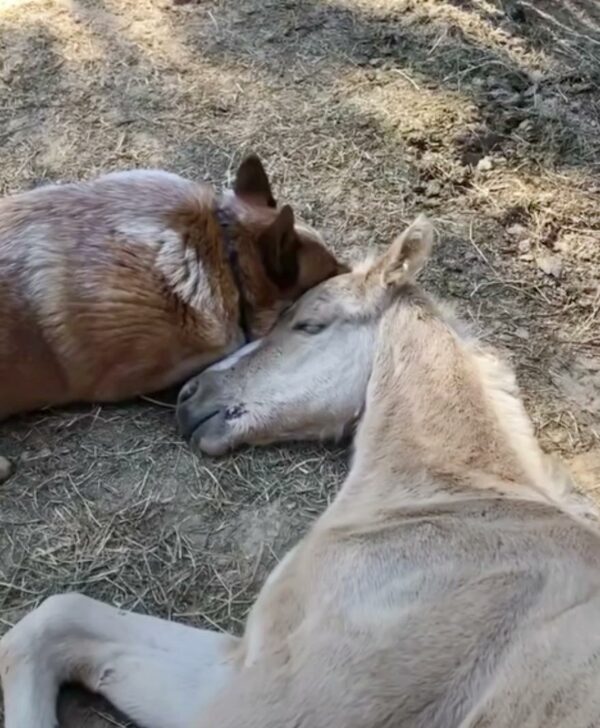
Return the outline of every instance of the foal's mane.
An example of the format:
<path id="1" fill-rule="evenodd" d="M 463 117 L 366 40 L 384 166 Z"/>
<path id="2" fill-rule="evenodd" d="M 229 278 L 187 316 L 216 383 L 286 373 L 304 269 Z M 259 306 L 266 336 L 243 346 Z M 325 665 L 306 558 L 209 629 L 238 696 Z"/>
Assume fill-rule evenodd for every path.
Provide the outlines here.
<path id="1" fill-rule="evenodd" d="M 457 317 L 451 306 L 435 302 L 443 319 L 460 343 L 462 349 L 474 365 L 487 400 L 508 443 L 533 487 L 548 500 L 571 512 L 581 515 L 596 517 L 596 508 L 589 500 L 577 492 L 572 478 L 566 467 L 555 458 L 544 453 L 538 443 L 531 420 L 526 412 L 513 368 L 493 347 L 484 343 L 474 332 L 472 327 Z"/>

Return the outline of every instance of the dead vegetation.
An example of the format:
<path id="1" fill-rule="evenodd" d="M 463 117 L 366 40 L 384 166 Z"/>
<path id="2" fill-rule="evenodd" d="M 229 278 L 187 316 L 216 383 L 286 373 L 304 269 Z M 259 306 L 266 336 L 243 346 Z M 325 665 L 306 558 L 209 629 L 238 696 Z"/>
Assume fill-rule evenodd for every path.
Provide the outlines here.
<path id="1" fill-rule="evenodd" d="M 424 210 L 434 217 L 441 236 L 428 284 L 479 323 L 491 341 L 511 351 L 543 445 L 569 458 L 600 446 L 600 11 L 593 0 L 566 3 L 558 0 L 257 0 L 190 2 L 142 0 L 0 0 L 0 192 L 7 193 L 51 181 L 88 177 L 110 169 L 155 166 L 221 184 L 244 152 L 252 148 L 264 157 L 283 197 L 349 256 L 386 243 L 414 213 Z M 346 469 L 343 448 L 295 447 L 248 451 L 217 461 L 194 458 L 179 439 L 170 407 L 145 403 L 42 413 L 0 424 L 0 454 L 15 461 L 18 472 L 0 488 L 0 633 L 47 594 L 74 589 L 132 609 L 237 631 L 265 572 L 330 498 Z"/>

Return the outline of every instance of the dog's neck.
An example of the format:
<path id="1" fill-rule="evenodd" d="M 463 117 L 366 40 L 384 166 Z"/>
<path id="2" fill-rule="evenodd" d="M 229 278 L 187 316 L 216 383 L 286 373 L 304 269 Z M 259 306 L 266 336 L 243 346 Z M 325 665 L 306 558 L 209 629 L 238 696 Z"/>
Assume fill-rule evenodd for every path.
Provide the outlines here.
<path id="1" fill-rule="evenodd" d="M 246 343 L 250 342 L 254 338 L 249 320 L 249 311 L 250 305 L 246 296 L 239 256 L 234 233 L 234 228 L 238 221 L 234 213 L 229 208 L 222 206 L 216 206 L 215 214 L 221 230 L 221 238 L 225 254 L 238 294 L 238 322 Z"/>

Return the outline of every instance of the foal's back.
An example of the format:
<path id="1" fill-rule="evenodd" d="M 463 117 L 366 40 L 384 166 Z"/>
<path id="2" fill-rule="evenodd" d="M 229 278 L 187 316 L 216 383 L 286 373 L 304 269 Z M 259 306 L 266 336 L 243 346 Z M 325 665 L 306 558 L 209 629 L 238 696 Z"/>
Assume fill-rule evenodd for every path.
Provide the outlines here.
<path id="1" fill-rule="evenodd" d="M 370 705 L 369 726 L 484 726 L 508 728 L 514 726 L 589 726 L 600 721 L 600 537 L 595 531 L 554 506 L 532 501 L 484 497 L 402 508 L 361 524 L 335 527 L 336 541 L 345 544 L 344 570 L 337 561 L 331 571 L 343 590 L 335 603 L 349 606 L 339 614 L 349 634 L 356 634 L 356 645 L 346 681 L 360 687 L 353 696 L 355 712 L 362 702 Z"/>
<path id="2" fill-rule="evenodd" d="M 223 696 L 198 726 L 263 728 L 290 725 L 306 728 L 447 728 L 451 726 L 509 728 L 516 726 L 585 728 L 600 722 L 600 538 L 594 531 L 557 508 L 531 501 L 485 497 L 408 507 L 354 520 L 328 518 L 310 534 L 285 569 L 287 576 L 280 584 L 267 585 L 256 606 L 273 639 L 262 647 L 265 659 L 241 672 L 234 702 L 231 695 Z M 287 626 L 275 619 L 284 601 L 297 603 Z"/>

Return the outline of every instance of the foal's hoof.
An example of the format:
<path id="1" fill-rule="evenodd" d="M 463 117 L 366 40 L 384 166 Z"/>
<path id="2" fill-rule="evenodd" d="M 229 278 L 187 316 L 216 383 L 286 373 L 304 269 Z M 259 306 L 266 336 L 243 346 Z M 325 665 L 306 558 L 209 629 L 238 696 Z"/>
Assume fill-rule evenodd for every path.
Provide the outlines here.
<path id="1" fill-rule="evenodd" d="M 0 483 L 2 483 L 8 479 L 11 475 L 13 471 L 13 467 L 11 462 L 6 458 L 0 455 Z"/>

